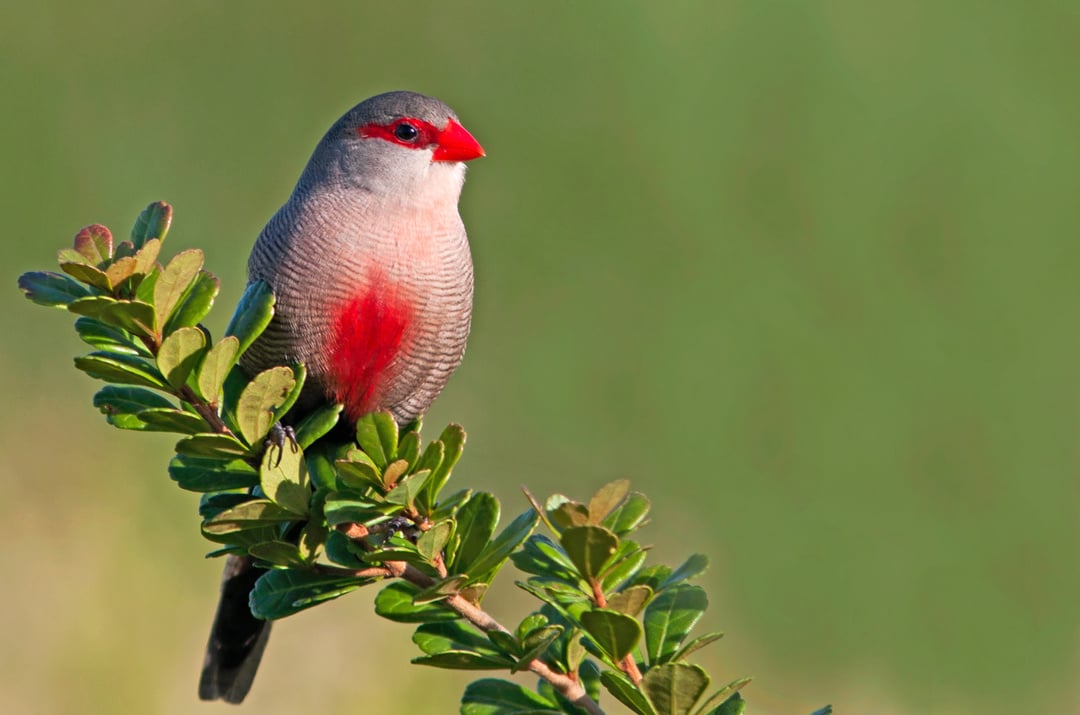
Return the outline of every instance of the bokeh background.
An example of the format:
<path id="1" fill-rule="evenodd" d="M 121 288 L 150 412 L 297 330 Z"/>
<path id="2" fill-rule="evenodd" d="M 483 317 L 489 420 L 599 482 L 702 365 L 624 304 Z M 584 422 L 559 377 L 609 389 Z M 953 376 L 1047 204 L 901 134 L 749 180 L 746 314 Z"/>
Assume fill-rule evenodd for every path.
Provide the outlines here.
<path id="1" fill-rule="evenodd" d="M 608 479 L 627 476 L 655 502 L 648 537 L 665 560 L 700 551 L 712 557 L 705 628 L 730 634 L 701 657 L 716 677 L 757 676 L 746 693 L 754 713 L 798 715 L 830 701 L 846 714 L 1077 712 L 1080 708 L 1078 509 L 1080 474 L 1080 105 L 1077 85 L 1080 8 L 1075 2 L 546 2 L 65 2 L 42 0 L 0 6 L 0 129 L 4 267 L 0 504 L 5 546 L 0 551 L 0 713 L 213 713 L 227 708 L 196 703 L 195 685 L 221 564 L 203 560 L 193 495 L 178 491 L 164 473 L 172 439 L 112 430 L 89 405 L 97 385 L 70 366 L 81 350 L 66 316 L 24 302 L 14 286 L 18 272 L 52 267 L 54 253 L 82 224 L 104 222 L 122 234 L 146 202 L 166 198 L 177 210 L 168 252 L 198 245 L 224 284 L 211 327 L 219 333 L 243 287 L 245 255 L 261 226 L 286 197 L 321 132 L 351 104 L 379 91 L 409 87 L 447 100 L 489 152 L 472 166 L 462 205 L 479 275 L 474 330 L 467 358 L 427 422 L 461 421 L 471 436 L 456 482 L 496 491 L 509 514 L 526 507 L 517 486 L 584 497 Z M 410 667 L 409 629 L 378 621 L 364 592 L 279 623 L 247 709 L 260 712 L 454 712 L 466 675 Z M 490 608 L 509 618 L 526 608 L 507 575 Z"/>

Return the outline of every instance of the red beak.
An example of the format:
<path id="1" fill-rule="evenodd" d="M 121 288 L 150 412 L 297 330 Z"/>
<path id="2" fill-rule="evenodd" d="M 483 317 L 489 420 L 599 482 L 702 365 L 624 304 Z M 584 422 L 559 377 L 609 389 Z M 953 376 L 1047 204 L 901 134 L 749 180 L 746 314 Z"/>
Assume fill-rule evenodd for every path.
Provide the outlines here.
<path id="1" fill-rule="evenodd" d="M 466 161 L 485 156 L 485 151 L 473 136 L 459 123 L 451 118 L 446 126 L 438 135 L 436 139 L 436 148 L 433 154 L 433 161 Z"/>

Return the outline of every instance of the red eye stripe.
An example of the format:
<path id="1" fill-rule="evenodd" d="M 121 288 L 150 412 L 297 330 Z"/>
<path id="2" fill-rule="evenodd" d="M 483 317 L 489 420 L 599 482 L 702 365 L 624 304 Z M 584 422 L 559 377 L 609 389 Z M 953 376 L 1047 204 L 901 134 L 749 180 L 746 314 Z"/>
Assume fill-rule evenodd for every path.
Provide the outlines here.
<path id="1" fill-rule="evenodd" d="M 387 124 L 379 124 L 373 123 L 357 127 L 357 134 L 363 138 L 377 138 L 385 140 L 410 148 L 424 148 L 438 143 L 438 138 L 440 134 L 440 130 L 430 123 L 413 118 L 402 118 Z M 419 132 L 416 138 L 409 141 L 403 140 L 394 133 L 402 124 L 409 124 Z"/>

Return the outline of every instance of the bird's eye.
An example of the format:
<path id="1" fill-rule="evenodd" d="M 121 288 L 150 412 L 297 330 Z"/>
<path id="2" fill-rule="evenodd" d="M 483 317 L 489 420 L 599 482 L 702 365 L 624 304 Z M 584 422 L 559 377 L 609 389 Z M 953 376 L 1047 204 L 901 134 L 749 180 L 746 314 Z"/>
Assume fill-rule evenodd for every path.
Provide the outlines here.
<path id="1" fill-rule="evenodd" d="M 413 125 L 407 122 L 402 122 L 395 127 L 393 131 L 395 137 L 404 142 L 413 142 L 419 137 L 419 130 Z"/>

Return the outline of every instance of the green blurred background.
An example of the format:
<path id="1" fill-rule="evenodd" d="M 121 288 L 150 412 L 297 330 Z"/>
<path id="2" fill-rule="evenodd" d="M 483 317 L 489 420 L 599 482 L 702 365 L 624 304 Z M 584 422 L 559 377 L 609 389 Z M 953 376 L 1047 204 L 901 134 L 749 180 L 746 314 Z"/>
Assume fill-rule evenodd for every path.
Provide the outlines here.
<path id="1" fill-rule="evenodd" d="M 164 472 L 172 439 L 110 429 L 88 403 L 98 386 L 70 367 L 81 346 L 64 314 L 29 305 L 14 289 L 18 272 L 52 267 L 54 253 L 81 225 L 100 221 L 123 233 L 146 202 L 166 198 L 177 210 L 168 252 L 199 245 L 224 286 L 211 327 L 219 333 L 243 287 L 245 255 L 263 223 L 285 198 L 321 132 L 355 101 L 384 90 L 408 87 L 444 98 L 489 151 L 472 166 L 463 202 L 479 279 L 469 356 L 427 422 L 462 421 L 471 440 L 456 481 L 495 491 L 509 513 L 525 508 L 517 485 L 584 496 L 609 478 L 628 477 L 655 502 L 649 537 L 663 559 L 709 553 L 707 629 L 730 634 L 702 656 L 716 677 L 757 676 L 746 692 L 754 713 L 797 715 L 829 701 L 848 714 L 1074 712 L 1079 709 L 1077 510 L 1080 458 L 1080 202 L 1079 6 L 1074 1 L 1017 3 L 701 2 L 396 3 L 34 2 L 0 8 L 4 248 L 2 482 L 0 713 L 210 713 L 225 707 L 196 704 L 195 685 L 221 563 L 202 560 L 193 495 L 177 491 Z M 466 675 L 412 668 L 408 628 L 378 621 L 364 592 L 279 623 L 248 709 L 262 713 L 415 711 L 453 713 Z M 526 608 L 507 575 L 490 608 L 509 617 Z"/>

